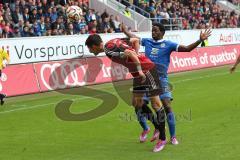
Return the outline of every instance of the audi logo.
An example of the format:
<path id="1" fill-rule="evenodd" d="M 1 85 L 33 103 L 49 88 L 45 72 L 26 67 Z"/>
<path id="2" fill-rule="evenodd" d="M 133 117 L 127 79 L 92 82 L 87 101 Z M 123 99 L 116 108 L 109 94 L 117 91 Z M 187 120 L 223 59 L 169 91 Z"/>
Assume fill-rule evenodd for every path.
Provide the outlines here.
<path id="1" fill-rule="evenodd" d="M 83 77 L 86 75 L 86 70 L 84 66 L 84 65 L 79 62 L 75 61 L 76 62 L 66 62 L 62 64 L 61 63 L 47 64 L 43 64 L 40 71 L 41 79 L 45 87 L 50 90 L 61 89 L 63 89 L 69 87 L 82 86 L 86 85 L 86 82 Z"/>

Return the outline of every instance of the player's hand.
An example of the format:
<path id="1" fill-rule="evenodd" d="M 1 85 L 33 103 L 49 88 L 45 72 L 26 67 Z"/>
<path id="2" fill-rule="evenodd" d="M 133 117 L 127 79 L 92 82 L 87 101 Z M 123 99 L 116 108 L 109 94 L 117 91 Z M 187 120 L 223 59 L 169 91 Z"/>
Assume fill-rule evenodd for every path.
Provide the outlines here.
<path id="1" fill-rule="evenodd" d="M 146 75 L 141 71 L 139 71 L 139 75 L 141 78 L 141 83 L 144 83 L 146 80 Z"/>
<path id="2" fill-rule="evenodd" d="M 209 27 L 208 29 L 206 29 L 203 33 L 201 30 L 200 36 L 200 40 L 203 41 L 209 38 L 207 37 L 210 37 L 212 32 L 212 31 Z"/>
<path id="3" fill-rule="evenodd" d="M 230 69 L 230 73 L 233 73 L 235 71 L 236 67 L 234 66 L 233 65 Z"/>

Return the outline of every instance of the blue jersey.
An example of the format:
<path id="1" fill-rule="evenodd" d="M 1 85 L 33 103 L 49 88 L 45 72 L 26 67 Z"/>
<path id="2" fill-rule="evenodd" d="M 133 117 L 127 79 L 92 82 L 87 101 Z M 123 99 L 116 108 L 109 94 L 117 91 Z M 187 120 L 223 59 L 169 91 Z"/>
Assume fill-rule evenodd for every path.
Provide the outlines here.
<path id="1" fill-rule="evenodd" d="M 144 38 L 141 40 L 142 46 L 145 46 L 145 55 L 153 62 L 154 62 L 157 67 L 160 77 L 167 78 L 167 73 L 170 62 L 170 56 L 173 51 L 178 51 L 178 47 L 179 45 L 173 42 L 166 40 L 162 40 L 156 41 L 151 38 Z"/>

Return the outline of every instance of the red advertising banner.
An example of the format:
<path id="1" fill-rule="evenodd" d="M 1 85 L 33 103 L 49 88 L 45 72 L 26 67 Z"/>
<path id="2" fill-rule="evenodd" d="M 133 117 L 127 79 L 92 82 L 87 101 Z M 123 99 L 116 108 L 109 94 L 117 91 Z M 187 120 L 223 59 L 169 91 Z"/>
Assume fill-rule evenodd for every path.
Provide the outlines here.
<path id="1" fill-rule="evenodd" d="M 2 70 L 2 74 L 0 84 L 0 93 L 4 93 L 8 95 L 6 96 L 13 96 L 26 94 L 35 93 L 39 92 L 39 89 L 36 77 L 35 76 L 34 71 L 33 64 L 26 64 L 22 65 L 17 65 L 9 66 L 6 68 Z"/>
<path id="2" fill-rule="evenodd" d="M 87 60 L 88 66 L 88 70 L 90 74 L 88 84 L 92 84 L 92 80 L 95 79 L 95 83 L 93 84 L 100 83 L 109 82 L 123 80 L 131 78 L 131 76 L 128 71 L 128 69 L 123 66 L 113 62 L 108 58 L 106 57 L 99 57 L 97 58 L 88 58 Z"/>
<path id="3" fill-rule="evenodd" d="M 63 61 L 53 62 L 39 63 L 33 64 L 35 65 L 36 73 L 39 83 L 41 91 L 45 91 L 52 90 L 68 88 L 93 84 L 96 84 L 126 79 L 128 74 L 127 70 L 122 66 L 118 64 L 112 64 L 110 60 L 106 57 L 98 57 L 96 58 L 92 58 Z"/>
<path id="4" fill-rule="evenodd" d="M 225 55 L 228 57 L 226 57 L 227 61 L 227 64 L 231 64 L 235 62 L 240 53 L 240 45 L 225 45 L 227 46 L 223 46 L 223 50 Z M 230 59 L 232 60 L 227 60 Z"/>
<path id="5" fill-rule="evenodd" d="M 220 46 L 212 47 L 200 48 L 196 49 L 191 52 L 173 52 L 171 55 L 171 62 L 169 68 L 169 73 L 185 71 L 197 69 L 212 67 L 224 65 L 229 64 L 231 64 L 235 62 L 240 52 L 240 45 L 233 45 L 229 46 Z"/>
<path id="6" fill-rule="evenodd" d="M 87 64 L 85 59 L 78 59 L 78 60 L 58 61 L 54 62 L 50 62 L 38 63 L 34 64 L 36 72 L 36 75 L 39 83 L 40 89 L 40 91 L 46 91 L 59 89 L 63 89 L 69 87 L 83 86 L 87 84 L 86 83 L 84 79 L 84 75 L 86 74 L 86 66 Z"/>
<path id="7" fill-rule="evenodd" d="M 199 56 L 197 50 L 193 50 L 191 53 L 187 52 L 174 52 L 171 54 L 170 61 L 171 61 L 168 72 L 170 73 L 174 72 L 178 72 L 190 70 L 196 69 L 200 67 L 198 62 Z"/>
<path id="8" fill-rule="evenodd" d="M 46 91 L 60 89 L 68 88 L 87 85 L 96 84 L 121 80 L 129 79 L 131 77 L 126 68 L 121 65 L 112 62 L 106 57 L 92 57 L 94 58 L 77 59 L 61 61 L 39 63 L 22 65 L 12 65 L 3 70 L 2 76 L 0 80 L 0 92 L 5 93 L 9 96 L 21 95 Z M 190 53 L 186 53 L 184 52 L 180 53 L 174 52 L 171 56 L 171 62 L 169 70 L 170 73 L 174 72 L 178 72 L 191 70 L 224 65 L 231 64 L 235 62 L 240 52 L 240 45 L 228 45 L 230 46 L 209 47 L 196 49 Z"/>

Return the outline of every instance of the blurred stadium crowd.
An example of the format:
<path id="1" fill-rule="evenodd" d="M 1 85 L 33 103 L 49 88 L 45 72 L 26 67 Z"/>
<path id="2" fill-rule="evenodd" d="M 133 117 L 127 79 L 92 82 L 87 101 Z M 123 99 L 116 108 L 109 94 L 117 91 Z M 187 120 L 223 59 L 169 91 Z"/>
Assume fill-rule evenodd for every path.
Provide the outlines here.
<path id="1" fill-rule="evenodd" d="M 216 0 L 131 0 L 127 1 L 123 0 L 118 0 L 127 6 L 131 7 L 132 4 L 139 7 L 134 9 L 141 14 L 146 16 L 146 11 L 150 13 L 150 17 L 155 21 L 160 22 L 164 24 L 168 24 L 171 17 L 172 18 L 177 18 L 182 19 L 182 28 L 174 28 L 177 29 L 203 29 L 207 27 L 218 28 L 235 28 L 240 26 L 240 16 L 233 11 L 229 11 L 223 10 L 216 4 Z M 239 6 L 240 1 L 238 0 L 228 0 L 234 4 Z M 173 24 L 177 22 L 173 20 Z"/>
<path id="2" fill-rule="evenodd" d="M 118 16 L 109 15 L 107 12 L 101 13 L 96 12 L 88 7 L 88 3 L 81 0 L 77 1 L 64 1 L 34 0 L 15 0 L 11 1 L 8 0 L 0 2 L 0 38 L 25 37 L 43 36 L 64 35 L 84 34 L 89 33 L 105 33 L 120 32 L 120 21 Z M 83 14 L 82 18 L 79 22 L 73 23 L 68 23 L 65 12 L 66 8 L 71 5 L 75 5 L 80 6 L 83 10 Z"/>
<path id="3" fill-rule="evenodd" d="M 120 32 L 120 27 L 121 21 L 118 15 L 109 15 L 106 10 L 104 13 L 100 13 L 88 8 L 88 3 L 83 0 L 71 0 L 73 1 L 65 0 L 0 0 L 0 38 L 25 37 L 43 36 L 62 35 L 68 35 L 92 33 L 107 33 Z M 209 26 L 213 28 L 234 28 L 240 26 L 240 16 L 233 11 L 231 12 L 225 10 L 221 10 L 219 6 L 215 2 L 215 0 L 127 0 L 129 1 L 117 0 L 128 6 L 124 12 L 125 15 L 131 18 L 131 13 L 129 12 L 129 8 L 133 8 L 138 12 L 144 15 L 147 13 L 142 10 L 149 12 L 152 20 L 165 24 L 169 24 L 169 19 L 173 18 L 173 24 L 175 18 L 181 19 L 181 28 L 177 27 L 173 29 L 202 29 Z M 68 23 L 65 12 L 66 8 L 72 5 L 76 5 L 81 7 L 84 13 L 81 20 L 75 23 Z M 235 4 L 239 4 L 238 0 L 228 0 Z M 135 8 L 131 5 L 137 5 L 140 8 Z"/>

